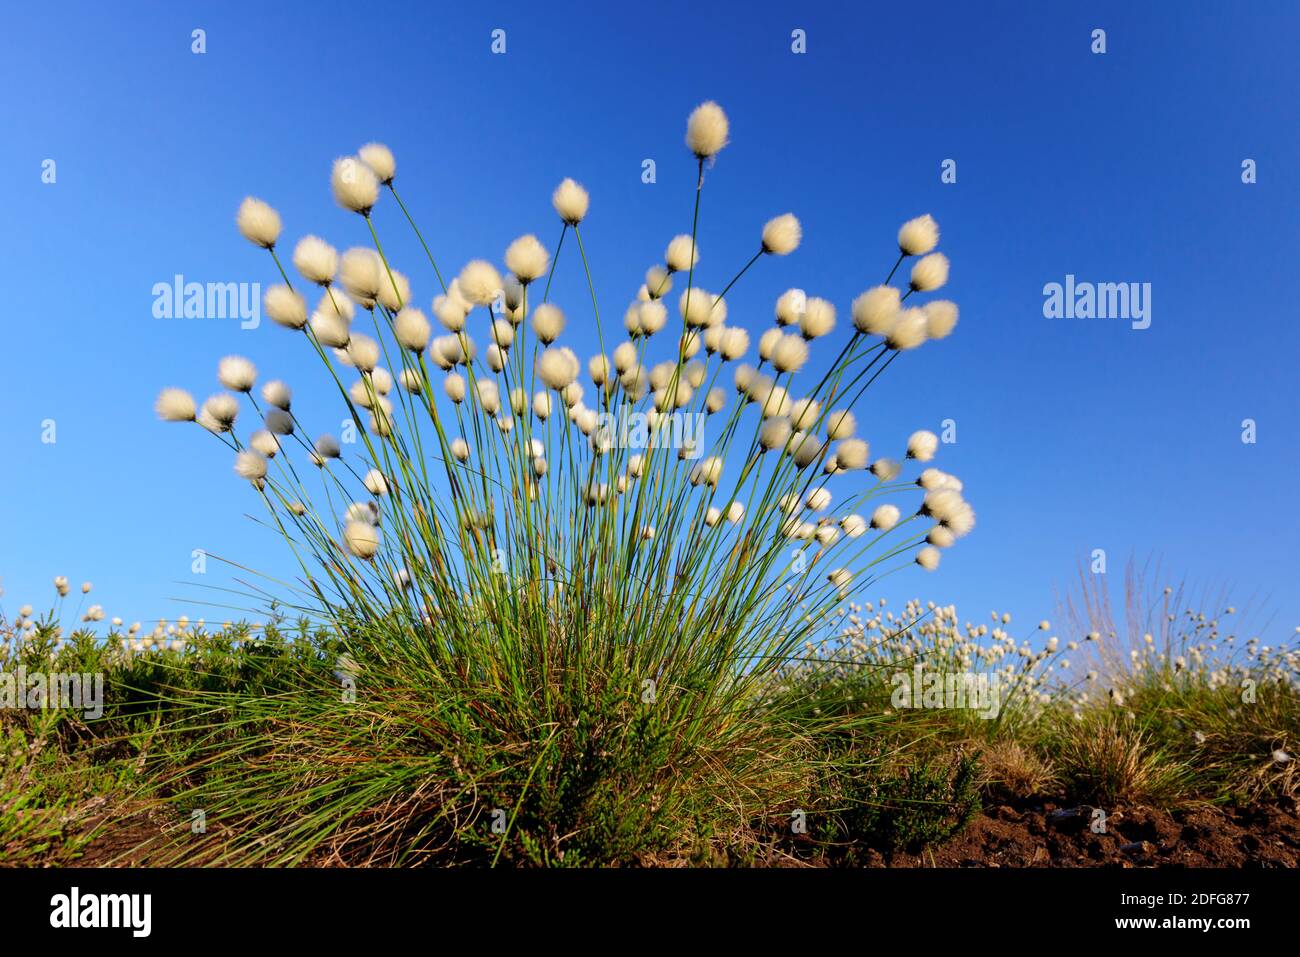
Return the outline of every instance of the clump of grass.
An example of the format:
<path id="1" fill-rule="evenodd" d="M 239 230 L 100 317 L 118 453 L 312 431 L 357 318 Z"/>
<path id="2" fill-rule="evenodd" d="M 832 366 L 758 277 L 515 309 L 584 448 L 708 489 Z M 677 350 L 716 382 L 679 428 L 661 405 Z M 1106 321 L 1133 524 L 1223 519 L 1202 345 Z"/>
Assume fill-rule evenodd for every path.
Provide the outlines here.
<path id="1" fill-rule="evenodd" d="M 822 631 L 844 597 L 914 563 L 928 570 L 975 522 L 957 479 L 930 466 L 913 482 L 895 459 L 871 456 L 853 413 L 864 392 L 904 353 L 953 331 L 958 309 L 946 300 L 917 301 L 946 284 L 949 269 L 930 216 L 903 224 L 885 280 L 853 301 L 852 327 L 829 362 L 810 353 L 836 330 L 836 309 L 828 300 L 791 289 L 777 299 L 776 322 L 759 338 L 757 364 L 734 364 L 751 349 L 748 330 L 728 323 L 726 294 L 762 260 L 795 252 L 803 230 L 790 213 L 769 220 L 754 253 L 715 294 L 699 287 L 701 195 L 731 132 L 724 112 L 709 102 L 687 121 L 696 174 L 691 229 L 672 239 L 624 314 L 625 340 L 615 344 L 586 250 L 589 196 L 567 179 L 552 198 L 561 226 L 553 254 L 528 233 L 507 248 L 505 277 L 487 260 L 471 259 L 450 282 L 397 191 L 395 159 L 378 143 L 335 163 L 330 185 L 369 243 L 338 254 L 318 236 L 300 241 L 292 262 L 321 295 L 313 310 L 280 264 L 280 216 L 260 200 L 245 200 L 237 220 L 244 237 L 269 253 L 285 284 L 268 290 L 264 311 L 317 357 L 359 440 L 355 452 L 327 434 L 310 441 L 288 385 L 276 380 L 256 394 L 257 370 L 244 358 L 227 356 L 218 370 L 224 391 L 199 404 L 181 389 L 164 389 L 156 408 L 164 421 L 197 422 L 224 444 L 302 567 L 299 582 L 274 585 L 279 600 L 320 622 L 341 644 L 337 662 L 320 653 L 298 663 L 293 682 L 271 697 L 204 687 L 175 699 L 191 716 L 172 724 L 193 758 L 166 782 L 176 804 L 202 804 L 223 827 L 198 842 L 182 836 L 159 853 L 241 863 L 301 861 L 324 854 L 393 864 L 433 860 L 546 864 L 627 862 L 758 816 L 796 792 L 809 731 L 794 719 L 805 707 L 780 691 L 782 664 Z M 437 337 L 380 237 L 377 212 L 387 191 L 415 232 L 438 284 L 431 310 L 446 334 Z M 564 251 L 582 267 L 596 352 L 585 364 L 562 339 L 581 303 L 554 303 L 551 284 Z M 939 439 L 924 430 L 898 444 L 900 458 L 931 462 Z M 677 283 L 679 321 L 667 335 L 669 293 Z M 259 420 L 247 433 L 235 427 L 244 401 Z M 915 257 L 905 289 L 887 285 L 908 258 Z"/>
<path id="2" fill-rule="evenodd" d="M 1118 802 L 1133 803 L 1143 802 L 1163 804 L 1186 794 L 1192 775 L 1192 770 L 1161 749 L 1146 730 L 1126 715 L 1110 712 L 1092 712 L 1079 719 L 1071 721 L 1062 732 L 1056 755 L 1062 775 L 1067 782 L 1071 794 L 1079 798 L 1111 806 Z"/>

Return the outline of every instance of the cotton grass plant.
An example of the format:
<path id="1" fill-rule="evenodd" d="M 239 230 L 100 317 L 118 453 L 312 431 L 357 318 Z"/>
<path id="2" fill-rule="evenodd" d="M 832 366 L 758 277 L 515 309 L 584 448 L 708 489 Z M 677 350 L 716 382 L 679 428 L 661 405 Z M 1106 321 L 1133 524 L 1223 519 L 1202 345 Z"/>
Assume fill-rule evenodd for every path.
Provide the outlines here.
<path id="1" fill-rule="evenodd" d="M 959 480 L 928 465 L 939 446 L 932 432 L 882 439 L 895 457 L 877 456 L 859 431 L 862 395 L 901 355 L 953 331 L 957 306 L 927 295 L 945 286 L 949 270 L 930 216 L 904 223 L 876 284 L 852 301 L 846 325 L 830 301 L 793 288 L 776 298 L 775 323 L 756 339 L 729 320 L 726 295 L 741 279 L 757 279 L 763 258 L 796 253 L 803 229 L 791 213 L 768 220 L 750 257 L 714 293 L 702 287 L 701 199 L 731 134 L 724 111 L 706 102 L 689 116 L 686 141 L 697 171 L 691 229 L 671 239 L 616 325 L 597 293 L 586 251 L 590 196 L 569 178 L 550 197 L 559 222 L 554 249 L 526 233 L 506 248 L 503 272 L 487 258 L 470 258 L 450 281 L 397 191 L 397 163 L 388 148 L 374 143 L 334 163 L 329 181 L 336 203 L 356 215 L 360 244 L 340 251 L 317 235 L 305 235 L 285 258 L 280 215 L 261 199 L 245 199 L 236 218 L 241 235 L 268 255 L 282 282 L 265 292 L 265 313 L 285 330 L 285 348 L 311 351 L 356 432 L 351 444 L 301 421 L 289 384 L 267 382 L 240 356 L 220 360 L 220 391 L 201 403 L 172 386 L 157 398 L 160 419 L 196 423 L 219 441 L 302 567 L 299 581 L 270 584 L 281 603 L 325 624 L 347 650 L 339 659 L 320 652 L 296 690 L 268 699 L 235 693 L 197 698 L 175 732 L 196 741 L 192 762 L 171 784 L 179 804 L 201 802 L 219 825 L 205 840 L 187 834 L 163 850 L 174 858 L 287 863 L 334 855 L 353 861 L 619 862 L 666 849 L 697 833 L 742 826 L 800 793 L 812 727 L 780 686 L 782 669 L 833 622 L 832 612 L 856 591 L 915 563 L 928 570 L 975 522 Z M 387 255 L 381 233 L 412 228 L 428 260 L 424 288 Z M 590 302 L 552 302 L 551 283 L 559 268 L 582 269 Z M 809 362 L 813 348 L 835 357 L 818 367 Z"/>

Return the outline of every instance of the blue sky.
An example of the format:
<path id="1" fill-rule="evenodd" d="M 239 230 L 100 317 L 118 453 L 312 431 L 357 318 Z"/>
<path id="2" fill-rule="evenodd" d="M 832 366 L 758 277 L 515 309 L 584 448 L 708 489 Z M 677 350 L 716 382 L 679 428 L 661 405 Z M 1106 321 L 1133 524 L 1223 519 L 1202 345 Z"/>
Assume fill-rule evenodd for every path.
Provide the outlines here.
<path id="1" fill-rule="evenodd" d="M 398 155 L 398 185 L 449 275 L 474 256 L 497 260 L 515 235 L 535 231 L 552 248 L 558 229 L 547 198 L 562 176 L 579 178 L 594 196 L 584 235 L 609 323 L 615 322 L 668 239 L 690 228 L 693 164 L 681 143 L 686 113 L 704 98 L 720 101 L 732 119 L 732 142 L 708 176 L 700 235 L 702 286 L 718 290 L 751 253 L 764 220 L 791 209 L 803 220 L 806 241 L 792 257 L 763 260 L 728 297 L 730 322 L 761 332 L 779 292 L 796 285 L 838 304 L 844 329 L 851 297 L 884 278 L 898 224 L 925 211 L 939 219 L 962 319 L 953 337 L 903 357 L 873 389 L 859 429 L 877 452 L 896 451 L 911 430 L 955 419 L 958 440 L 934 463 L 961 476 L 980 523 L 931 576 L 917 570 L 894 577 L 882 594 L 950 602 L 975 621 L 995 608 L 1037 621 L 1093 548 L 1105 548 L 1114 579 L 1130 556 L 1158 558 L 1171 577 L 1224 586 L 1266 604 L 1279 637 L 1300 623 L 1294 492 L 1300 449 L 1295 294 L 1299 64 L 1293 50 L 1300 14 L 1293 4 L 994 4 L 878 5 L 667 3 L 600 12 L 584 5 L 265 4 L 157 4 L 30 4 L 8 10 L 0 48 L 0 194 L 5 212 L 0 278 L 9 293 L 0 493 L 0 571 L 7 607 L 48 604 L 54 574 L 92 582 L 108 614 L 132 619 L 229 614 L 172 599 L 209 598 L 189 570 L 195 547 L 269 571 L 293 570 L 280 540 L 241 516 L 259 506 L 215 440 L 155 421 L 151 405 L 161 385 L 215 392 L 215 360 L 237 352 L 299 387 L 298 408 L 324 415 L 325 382 L 281 328 L 240 329 L 236 320 L 154 320 L 152 287 L 160 281 L 273 282 L 269 261 L 237 236 L 232 216 L 244 194 L 263 196 L 283 213 L 286 245 L 313 231 L 342 248 L 367 241 L 361 220 L 334 207 L 328 192 L 329 161 L 377 138 Z M 1070 274 L 1087 281 L 1151 283 L 1152 324 L 1142 331 L 1121 320 L 1045 319 L 1042 288 Z M 376 226 L 425 307 L 436 286 L 391 202 L 376 209 Z M 566 260 L 554 295 L 580 327 L 590 323 L 577 259 Z M 1107 53 L 1090 52 L 1093 29 L 1106 29 Z M 506 30 L 506 55 L 489 50 L 494 28 Z M 943 160 L 957 161 L 957 183 L 939 181 Z M 1258 183 L 1240 181 L 1245 158 L 1257 161 Z M 193 29 L 206 30 L 207 53 L 191 53 Z M 806 30 L 807 53 L 791 52 L 792 30 Z M 1257 421 L 1257 442 L 1241 442 L 1244 418 Z M 656 160 L 657 183 L 640 181 L 645 158 Z M 44 160 L 56 161 L 57 182 L 42 183 Z M 47 419 L 55 420 L 57 442 L 40 441 Z"/>

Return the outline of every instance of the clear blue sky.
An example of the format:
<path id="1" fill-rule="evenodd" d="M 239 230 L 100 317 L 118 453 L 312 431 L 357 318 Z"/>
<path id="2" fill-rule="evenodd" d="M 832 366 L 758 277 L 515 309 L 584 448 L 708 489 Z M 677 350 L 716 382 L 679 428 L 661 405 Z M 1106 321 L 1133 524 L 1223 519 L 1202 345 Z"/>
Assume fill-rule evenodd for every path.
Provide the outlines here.
<path id="1" fill-rule="evenodd" d="M 49 4 L 10 6 L 0 38 L 1 281 L 7 292 L 4 413 L 0 420 L 0 573 L 10 614 L 24 600 L 46 607 L 54 574 L 95 581 L 95 600 L 126 620 L 206 613 L 173 597 L 205 597 L 189 572 L 194 547 L 273 572 L 293 570 L 279 538 L 241 516 L 258 502 L 232 473 L 229 453 L 199 431 L 156 423 L 151 404 L 163 384 L 214 392 L 216 359 L 237 352 L 296 385 L 308 416 L 326 388 L 304 349 L 268 321 L 247 332 L 232 321 L 157 321 L 151 287 L 179 273 L 194 281 L 272 282 L 269 261 L 236 235 L 233 211 L 247 192 L 266 198 L 284 215 L 286 252 L 302 233 L 319 232 L 341 248 L 366 243 L 362 222 L 331 203 L 329 161 L 377 138 L 397 152 L 400 188 L 449 274 L 475 256 L 498 261 L 509 239 L 534 231 L 551 247 L 558 231 L 549 192 L 567 174 L 588 185 L 594 202 L 584 230 L 609 322 L 614 322 L 670 236 L 689 230 L 692 164 L 681 142 L 688 110 L 711 97 L 730 112 L 733 139 L 708 179 L 701 231 L 702 285 L 717 290 L 752 251 L 763 220 L 790 209 L 804 221 L 805 244 L 790 258 L 764 261 L 729 297 L 731 322 L 761 332 L 780 291 L 798 285 L 839 305 L 884 277 L 898 223 L 926 211 L 940 220 L 962 318 L 954 336 L 904 357 L 878 384 L 860 430 L 880 452 L 952 417 L 959 437 L 935 463 L 963 478 L 980 523 L 931 576 L 917 570 L 893 578 L 884 593 L 950 602 L 977 621 L 994 608 L 1037 621 L 1091 548 L 1106 548 L 1115 578 L 1129 555 L 1157 556 L 1171 573 L 1267 599 L 1279 638 L 1300 622 L 1295 496 L 1300 457 L 1299 325 L 1295 303 L 1300 153 L 1300 13 L 1294 3 L 884 4 L 633 4 L 599 14 L 584 5 L 278 4 Z M 1043 286 L 1069 274 L 1088 281 L 1152 283 L 1153 324 L 1043 318 Z M 436 287 L 389 199 L 375 219 L 425 307 Z M 554 296 L 586 327 L 585 292 L 572 258 Z M 507 54 L 489 52 L 492 29 L 507 30 Z M 1090 53 L 1091 30 L 1107 30 L 1107 53 Z M 658 183 L 641 183 L 642 159 L 657 160 Z M 1241 443 L 1242 419 L 1257 420 L 1258 443 Z M 957 160 L 957 184 L 940 183 L 940 163 Z M 1258 161 L 1258 183 L 1240 182 L 1244 158 Z M 793 29 L 807 31 L 807 54 L 790 52 Z M 190 53 L 193 29 L 206 30 L 207 53 Z M 57 161 L 57 183 L 41 183 L 43 160 Z M 57 443 L 41 444 L 44 419 L 57 422 Z"/>

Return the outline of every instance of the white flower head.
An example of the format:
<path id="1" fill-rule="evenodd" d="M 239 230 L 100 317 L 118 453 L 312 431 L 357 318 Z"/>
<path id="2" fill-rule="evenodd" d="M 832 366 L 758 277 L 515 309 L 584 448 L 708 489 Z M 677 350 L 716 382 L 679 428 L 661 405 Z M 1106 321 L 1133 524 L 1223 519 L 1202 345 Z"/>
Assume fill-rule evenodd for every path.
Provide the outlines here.
<path id="1" fill-rule="evenodd" d="M 263 311 L 276 323 L 290 329 L 301 329 L 307 324 L 306 303 L 301 295 L 286 285 L 274 285 L 266 290 L 263 299 Z"/>
<path id="2" fill-rule="evenodd" d="M 697 265 L 699 260 L 699 251 L 693 237 L 688 234 L 682 234 L 673 238 L 668 244 L 665 254 L 665 261 L 670 272 L 687 272 Z"/>
<path id="3" fill-rule="evenodd" d="M 294 250 L 292 260 L 301 275 L 310 282 L 323 286 L 330 286 L 338 268 L 338 254 L 334 247 L 319 237 L 312 235 L 308 235 L 299 240 Z"/>
<path id="4" fill-rule="evenodd" d="M 943 286 L 947 281 L 949 273 L 949 260 L 941 253 L 931 253 L 918 260 L 912 270 L 910 284 L 913 289 L 922 292 L 935 290 Z"/>
<path id="5" fill-rule="evenodd" d="M 956 326 L 958 319 L 958 308 L 955 303 L 947 300 L 933 300 L 922 307 L 926 317 L 926 334 L 928 339 L 942 339 L 948 336 Z"/>
<path id="6" fill-rule="evenodd" d="M 919 347 L 926 341 L 928 326 L 927 316 L 924 310 L 919 308 L 908 308 L 899 312 L 885 336 L 887 346 L 893 350 L 904 351 Z"/>
<path id="7" fill-rule="evenodd" d="M 545 274 L 549 261 L 549 254 L 537 237 L 531 234 L 526 234 L 513 241 L 507 249 L 505 256 L 505 265 L 521 284 L 526 284 Z"/>
<path id="8" fill-rule="evenodd" d="M 937 451 L 939 442 L 938 438 L 934 433 L 927 430 L 920 430 L 910 435 L 907 446 L 907 457 L 918 461 L 927 462 L 933 459 Z"/>
<path id="9" fill-rule="evenodd" d="M 702 160 L 713 157 L 727 145 L 729 132 L 729 121 L 723 110 L 716 102 L 708 101 L 697 106 L 688 118 L 686 138 L 686 143 L 694 155 Z"/>
<path id="10" fill-rule="evenodd" d="M 197 413 L 194 398 L 188 391 L 173 387 L 162 389 L 155 403 L 155 412 L 161 420 L 171 422 L 195 421 Z"/>
<path id="11" fill-rule="evenodd" d="M 276 379 L 266 382 L 263 386 L 261 391 L 263 399 L 270 405 L 287 411 L 291 408 L 292 390 L 284 381 Z"/>
<path id="12" fill-rule="evenodd" d="M 363 484 L 370 493 L 376 496 L 381 496 L 388 493 L 388 484 L 386 479 L 382 472 L 377 469 L 370 469 L 363 478 Z"/>
<path id="13" fill-rule="evenodd" d="M 380 143 L 372 142 L 362 147 L 358 152 L 358 157 L 371 171 L 382 185 L 389 185 L 394 180 L 396 169 L 396 162 L 392 151 L 386 146 Z"/>
<path id="14" fill-rule="evenodd" d="M 234 468 L 236 474 L 245 479 L 255 483 L 259 482 L 265 478 L 268 466 L 266 457 L 257 452 L 245 449 L 237 453 Z"/>
<path id="15" fill-rule="evenodd" d="M 234 392 L 250 393 L 256 381 L 257 373 L 256 368 L 250 360 L 240 356 L 230 355 L 220 360 L 218 366 L 218 380 L 222 386 Z"/>
<path id="16" fill-rule="evenodd" d="M 853 302 L 851 311 L 855 328 L 862 333 L 876 335 L 886 335 L 893 325 L 899 311 L 901 298 L 898 289 L 884 285 L 875 287 L 859 295 Z"/>
<path id="17" fill-rule="evenodd" d="M 788 373 L 797 372 L 807 361 L 809 352 L 807 344 L 800 336 L 790 335 L 784 335 L 775 345 L 772 351 L 771 361 L 775 369 L 781 373 Z"/>
<path id="18" fill-rule="evenodd" d="M 826 335 L 833 330 L 836 319 L 836 311 L 834 305 L 825 299 L 813 297 L 806 300 L 805 309 L 799 321 L 800 330 L 803 337 L 808 340 Z"/>
<path id="19" fill-rule="evenodd" d="M 331 171 L 331 186 L 335 200 L 343 208 L 367 217 L 378 199 L 380 183 L 373 170 L 358 157 L 343 157 L 335 160 Z"/>
<path id="20" fill-rule="evenodd" d="M 495 267 L 485 260 L 473 260 L 463 268 L 458 278 L 458 287 L 461 295 L 472 305 L 487 306 L 494 302 L 503 292 L 503 281 Z"/>
<path id="21" fill-rule="evenodd" d="M 552 203 L 556 212 L 564 222 L 572 226 L 578 225 L 586 216 L 589 208 L 589 194 L 583 187 L 571 178 L 565 178 L 555 190 L 552 197 Z"/>
<path id="22" fill-rule="evenodd" d="M 793 214 L 789 213 L 774 217 L 765 224 L 762 234 L 762 248 L 765 253 L 777 255 L 786 255 L 795 250 L 801 242 L 802 234 L 800 222 Z"/>
<path id="23" fill-rule="evenodd" d="M 542 303 L 533 312 L 531 324 L 534 332 L 543 344 L 550 345 L 559 337 L 565 326 L 565 318 L 561 309 L 552 303 Z"/>
<path id="24" fill-rule="evenodd" d="M 898 522 L 901 514 L 899 508 L 891 504 L 882 504 L 873 511 L 870 522 L 870 527 L 885 531 L 892 529 Z"/>
<path id="25" fill-rule="evenodd" d="M 349 552 L 355 556 L 364 560 L 372 559 L 378 552 L 381 541 L 381 533 L 377 526 L 365 521 L 349 521 L 345 526 L 343 533 L 344 545 Z"/>
<path id="26" fill-rule="evenodd" d="M 400 345 L 409 351 L 419 353 L 427 347 L 431 336 L 431 326 L 427 318 L 419 309 L 407 307 L 400 310 L 394 318 L 393 325 L 394 335 Z"/>
<path id="27" fill-rule="evenodd" d="M 274 247 L 282 230 L 280 215 L 270 206 L 262 200 L 249 196 L 242 201 L 237 213 L 236 222 L 241 235 L 250 242 L 263 248 L 270 249 Z"/>
<path id="28" fill-rule="evenodd" d="M 923 255 L 930 252 L 937 246 L 939 239 L 939 226 L 929 213 L 903 223 L 898 234 L 898 244 L 901 253 L 907 256 Z"/>

